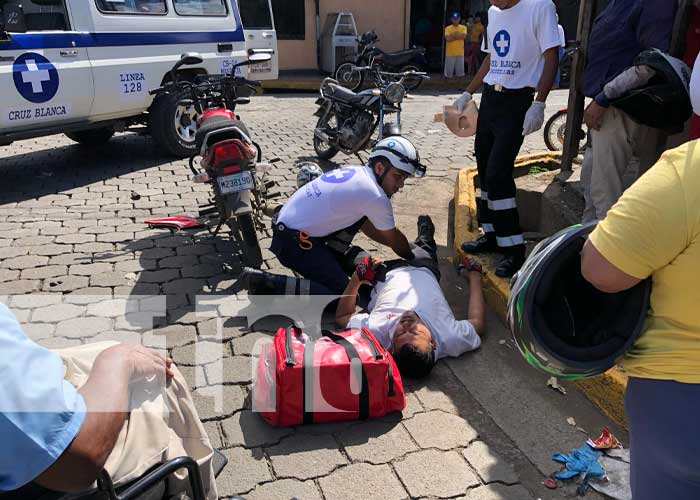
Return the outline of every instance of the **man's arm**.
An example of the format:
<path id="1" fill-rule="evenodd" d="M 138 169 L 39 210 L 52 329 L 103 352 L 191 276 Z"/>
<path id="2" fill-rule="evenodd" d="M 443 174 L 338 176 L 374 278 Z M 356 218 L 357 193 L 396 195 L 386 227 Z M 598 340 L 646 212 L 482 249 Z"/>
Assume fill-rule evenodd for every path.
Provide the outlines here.
<path id="1" fill-rule="evenodd" d="M 581 271 L 584 278 L 596 288 L 606 293 L 616 293 L 631 288 L 639 283 L 641 280 L 622 271 L 607 260 L 595 247 L 588 239 L 584 245 L 581 257 Z"/>
<path id="2" fill-rule="evenodd" d="M 479 336 L 482 336 L 485 330 L 485 303 L 483 293 L 481 271 L 470 270 L 463 268 L 461 274 L 467 281 L 469 285 L 469 293 L 468 320 L 473 326 Z"/>
<path id="3" fill-rule="evenodd" d="M 362 283 L 358 277 L 354 272 L 348 284 L 345 289 L 337 307 L 335 319 L 336 323 L 339 328 L 345 328 L 348 324 L 356 309 L 357 294 Z"/>
<path id="4" fill-rule="evenodd" d="M 88 489 L 97 478 L 114 446 L 128 413 L 130 382 L 148 378 L 155 375 L 161 380 L 173 376 L 170 368 L 172 361 L 167 360 L 151 350 L 139 345 L 120 344 L 105 350 L 96 359 L 87 381 L 79 391 L 84 398 L 87 412 L 84 422 L 79 432 L 68 447 L 54 463 L 35 480 L 40 485 L 55 491 L 70 492 L 79 492 Z"/>
<path id="5" fill-rule="evenodd" d="M 485 58 L 477 73 L 466 88 L 466 92 L 470 94 L 474 94 L 481 86 L 486 75 L 487 75 L 490 68 L 491 61 L 490 60 L 490 53 Z"/>
<path id="6" fill-rule="evenodd" d="M 412 260 L 414 256 L 407 239 L 403 233 L 398 228 L 394 228 L 389 230 L 378 230 L 368 219 L 363 225 L 361 229 L 362 232 L 371 239 L 381 244 L 392 248 L 397 255 L 406 260 Z"/>
<path id="7" fill-rule="evenodd" d="M 537 87 L 537 94 L 535 100 L 542 102 L 545 102 L 554 82 L 559 64 L 559 58 L 558 47 L 553 47 L 544 51 L 543 55 L 545 60 L 544 67 L 539 81 Z"/>

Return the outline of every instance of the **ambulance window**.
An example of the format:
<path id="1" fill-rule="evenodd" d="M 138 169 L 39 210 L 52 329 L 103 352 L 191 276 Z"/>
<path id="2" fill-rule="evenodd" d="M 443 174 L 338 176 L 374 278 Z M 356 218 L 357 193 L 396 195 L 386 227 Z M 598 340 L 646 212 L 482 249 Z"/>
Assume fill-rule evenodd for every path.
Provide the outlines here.
<path id="1" fill-rule="evenodd" d="M 55 0 L 51 2 L 29 2 L 18 0 L 9 0 L 7 1 L 0 1 L 0 13 L 5 24 L 5 30 L 9 32 L 57 31 L 66 31 L 70 29 L 67 13 L 63 0 Z"/>
<path id="2" fill-rule="evenodd" d="M 269 4 L 269 0 L 238 0 L 242 23 L 244 28 L 249 30 L 254 29 L 273 29 Z"/>
<path id="3" fill-rule="evenodd" d="M 165 0 L 96 0 L 96 4 L 99 10 L 104 13 L 113 14 L 159 15 L 163 15 L 167 13 L 167 8 L 165 4 Z"/>
<path id="4" fill-rule="evenodd" d="M 227 16 L 227 9 L 225 0 L 174 0 L 174 7 L 177 14 L 185 16 Z"/>

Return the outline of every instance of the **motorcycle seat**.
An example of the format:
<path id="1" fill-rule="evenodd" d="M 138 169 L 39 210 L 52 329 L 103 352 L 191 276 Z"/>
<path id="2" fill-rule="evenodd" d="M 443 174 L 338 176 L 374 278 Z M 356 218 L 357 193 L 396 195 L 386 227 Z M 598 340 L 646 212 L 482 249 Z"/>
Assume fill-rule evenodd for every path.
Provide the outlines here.
<path id="1" fill-rule="evenodd" d="M 388 65 L 395 66 L 401 66 L 410 63 L 415 57 L 421 53 L 422 49 L 412 48 L 414 49 L 407 49 L 402 51 L 390 53 L 382 52 L 382 61 Z"/>
<path id="2" fill-rule="evenodd" d="M 329 87 L 331 90 L 334 97 L 339 100 L 349 103 L 356 101 L 361 99 L 361 97 L 353 91 L 339 85 L 334 84 L 330 84 Z"/>

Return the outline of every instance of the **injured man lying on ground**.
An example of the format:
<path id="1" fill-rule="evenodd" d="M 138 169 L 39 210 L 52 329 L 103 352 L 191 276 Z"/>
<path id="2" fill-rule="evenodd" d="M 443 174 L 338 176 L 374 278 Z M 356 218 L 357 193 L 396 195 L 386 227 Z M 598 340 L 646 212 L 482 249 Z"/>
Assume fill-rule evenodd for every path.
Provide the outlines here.
<path id="1" fill-rule="evenodd" d="M 336 314 L 336 322 L 340 328 L 368 328 L 387 350 L 391 352 L 402 374 L 414 378 L 427 377 L 438 358 L 455 357 L 479 347 L 485 324 L 485 311 L 481 280 L 482 269 L 478 262 L 468 259 L 458 268 L 469 284 L 468 320 L 457 321 L 439 285 L 440 275 L 434 238 L 434 225 L 428 216 L 420 216 L 418 220 L 418 238 L 415 243 L 430 254 L 430 258 L 411 261 L 397 260 L 383 263 L 367 258 L 358 266 L 339 303 Z M 373 286 L 368 313 L 356 313 L 358 290 L 363 283 Z"/>

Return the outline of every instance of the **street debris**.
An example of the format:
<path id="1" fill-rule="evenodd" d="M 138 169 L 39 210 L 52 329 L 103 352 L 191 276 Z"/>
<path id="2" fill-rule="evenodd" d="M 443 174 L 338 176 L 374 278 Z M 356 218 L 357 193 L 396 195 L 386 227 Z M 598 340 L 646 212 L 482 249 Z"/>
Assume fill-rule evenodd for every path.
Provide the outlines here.
<path id="1" fill-rule="evenodd" d="M 578 425 L 573 417 L 568 417 L 566 421 L 570 426 L 575 427 Z"/>
<path id="2" fill-rule="evenodd" d="M 552 489 L 557 484 L 556 479 L 567 481 L 576 478 L 581 479 L 576 488 L 577 496 L 584 496 L 588 490 L 592 489 L 616 500 L 632 500 L 629 484 L 630 475 L 629 450 L 623 449 L 619 440 L 605 426 L 600 436 L 596 439 L 589 438 L 585 444 L 567 454 L 559 453 L 552 455 L 552 460 L 562 463 L 566 467 L 542 482 L 546 487 Z M 575 425 L 574 419 L 570 417 L 566 420 L 571 426 Z"/>
<path id="3" fill-rule="evenodd" d="M 550 377 L 547 381 L 547 386 L 552 388 L 564 395 L 568 394 L 566 390 L 563 386 L 559 385 L 558 380 L 556 377 Z"/>
<path id="4" fill-rule="evenodd" d="M 130 197 L 132 201 L 137 201 L 141 199 L 141 195 L 139 194 L 135 191 L 131 191 Z"/>
<path id="5" fill-rule="evenodd" d="M 506 345 L 507 343 L 507 341 L 503 339 L 501 341 L 500 339 L 498 343 L 501 345 Z"/>
<path id="6" fill-rule="evenodd" d="M 603 450 L 615 448 L 622 448 L 620 441 L 613 435 L 607 427 L 604 427 L 601 434 L 598 438 L 594 440 L 590 438 L 585 442 L 594 449 Z"/>
<path id="7" fill-rule="evenodd" d="M 558 485 L 558 484 L 557 480 L 551 477 L 549 478 L 548 478 L 543 481 L 543 485 L 549 489 L 557 489 Z"/>

